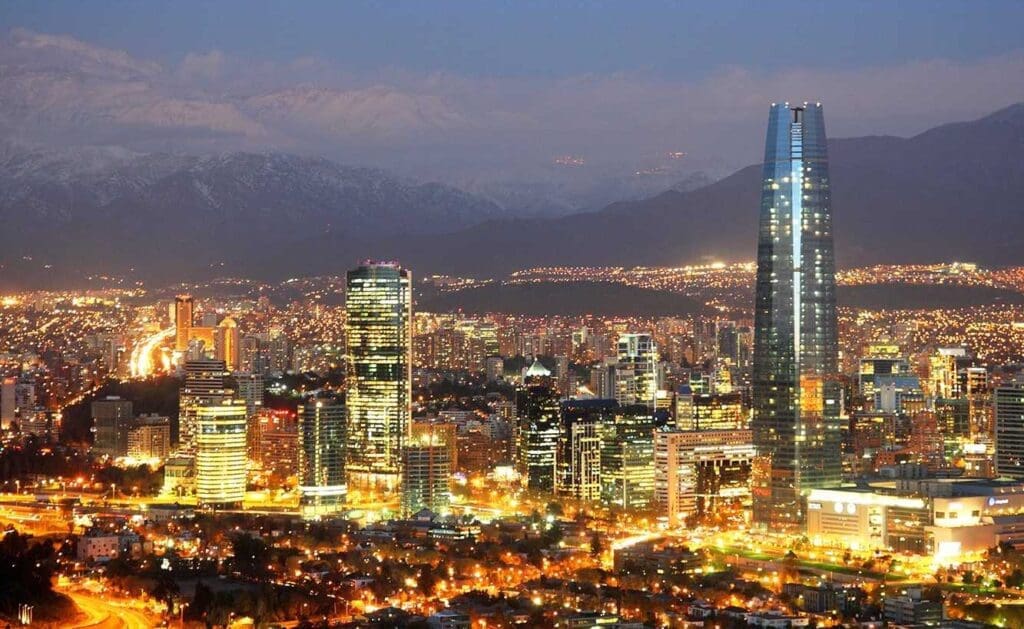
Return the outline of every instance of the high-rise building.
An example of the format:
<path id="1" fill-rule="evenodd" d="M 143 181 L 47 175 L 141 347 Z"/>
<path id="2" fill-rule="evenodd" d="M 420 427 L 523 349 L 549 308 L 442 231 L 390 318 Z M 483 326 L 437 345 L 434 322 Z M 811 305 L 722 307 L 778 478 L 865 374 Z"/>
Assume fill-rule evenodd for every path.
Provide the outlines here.
<path id="1" fill-rule="evenodd" d="M 404 445 L 402 451 L 401 504 L 403 516 L 410 516 L 422 509 L 428 509 L 436 513 L 446 512 L 451 500 L 451 479 L 452 469 L 449 446 L 440 436 L 429 433 L 421 433 Z"/>
<path id="2" fill-rule="evenodd" d="M 315 515 L 337 512 L 344 503 L 347 490 L 345 482 L 345 406 L 321 400 L 299 406 L 298 412 L 299 458 L 299 481 L 300 503 L 305 514 Z"/>
<path id="3" fill-rule="evenodd" d="M 231 375 L 235 382 L 237 389 L 236 397 L 246 404 L 248 418 L 252 418 L 262 409 L 264 390 L 264 381 L 261 374 L 242 372 L 236 372 Z"/>
<path id="4" fill-rule="evenodd" d="M 299 458 L 300 440 L 299 426 L 294 414 L 289 414 L 279 418 L 283 421 L 275 421 L 261 426 L 259 440 L 259 448 L 260 462 L 264 476 L 266 482 L 273 486 L 279 486 L 291 483 L 297 476 L 300 471 L 296 464 Z"/>
<path id="5" fill-rule="evenodd" d="M 550 492 L 555 491 L 556 465 L 556 454 L 560 433 L 560 422 L 559 396 L 554 382 L 549 373 L 536 361 L 528 371 L 522 388 L 517 391 L 516 406 L 518 416 L 516 422 L 516 467 L 529 489 Z"/>
<path id="6" fill-rule="evenodd" d="M 657 348 L 650 334 L 624 334 L 619 337 L 617 348 L 616 389 L 615 396 L 620 405 L 644 404 L 651 408 L 655 406 L 658 387 L 657 370 L 658 357 Z"/>
<path id="7" fill-rule="evenodd" d="M 16 397 L 16 391 L 17 379 L 13 377 L 7 377 L 0 380 L 0 428 L 6 430 L 16 419 L 17 412 Z"/>
<path id="8" fill-rule="evenodd" d="M 194 312 L 193 314 L 194 303 L 193 298 L 189 295 L 178 295 L 175 300 L 175 350 L 181 352 L 187 351 L 189 345 L 191 328 L 194 326 Z"/>
<path id="9" fill-rule="evenodd" d="M 490 356 L 485 359 L 485 373 L 486 381 L 489 383 L 497 382 L 503 380 L 504 376 L 504 360 L 499 356 Z"/>
<path id="10" fill-rule="evenodd" d="M 127 445 L 127 456 L 139 459 L 164 459 L 170 455 L 170 421 L 168 417 L 153 415 L 142 415 L 135 420 L 134 425 L 128 430 Z"/>
<path id="11" fill-rule="evenodd" d="M 217 405 L 231 397 L 231 392 L 227 389 L 225 381 L 226 369 L 224 361 L 211 359 L 187 360 L 184 368 L 185 374 L 184 383 L 179 396 L 179 452 L 190 455 L 195 452 L 199 410 L 202 406 Z"/>
<path id="12" fill-rule="evenodd" d="M 773 104 L 770 110 L 763 173 L 758 245 L 755 304 L 755 340 L 753 366 L 753 439 L 769 473 L 755 490 L 752 512 L 756 523 L 787 527 L 799 527 L 805 519 L 804 497 L 809 490 L 841 481 L 840 386 L 834 378 L 838 371 L 838 351 L 835 270 L 827 151 L 823 112 L 820 104 L 793 105 Z"/>
<path id="13" fill-rule="evenodd" d="M 196 494 L 200 503 L 215 505 L 232 505 L 241 503 L 244 498 L 247 476 L 246 459 L 246 412 L 244 403 L 227 399 L 219 402 L 199 404 L 196 408 L 196 445 L 195 464 Z"/>
<path id="14" fill-rule="evenodd" d="M 116 396 L 110 396 L 103 399 L 92 401 L 91 409 L 94 426 L 94 440 L 93 451 L 102 455 L 107 455 L 114 458 L 126 456 L 128 449 L 129 431 L 132 426 L 134 419 L 132 402 Z"/>
<path id="15" fill-rule="evenodd" d="M 960 396 L 960 381 L 958 377 L 958 362 L 970 360 L 967 348 L 963 347 L 939 347 L 928 359 L 928 368 L 927 391 L 933 398 L 952 398 Z"/>
<path id="16" fill-rule="evenodd" d="M 737 393 L 719 393 L 711 394 L 706 393 L 693 396 L 692 408 L 693 430 L 733 430 L 747 428 L 747 420 L 743 407 L 742 396 Z"/>
<path id="17" fill-rule="evenodd" d="M 229 371 L 237 370 L 240 364 L 240 339 L 237 324 L 233 318 L 225 317 L 214 329 L 214 350 L 215 358 L 224 361 Z"/>
<path id="18" fill-rule="evenodd" d="M 656 418 L 648 407 L 640 405 L 615 408 L 609 421 L 602 426 L 601 465 L 602 502 L 625 508 L 647 508 L 653 500 L 655 476 L 654 459 L 654 433 L 657 426 Z"/>
<path id="19" fill-rule="evenodd" d="M 995 471 L 997 475 L 1020 479 L 1024 479 L 1024 379 L 1018 378 L 1015 382 L 996 388 L 994 394 L 995 420 Z"/>
<path id="20" fill-rule="evenodd" d="M 401 478 L 402 450 L 410 436 L 411 412 L 411 355 L 412 323 L 411 273 L 395 263 L 367 263 L 347 273 L 346 313 L 347 367 L 347 473 L 350 485 L 379 487 L 394 490 Z"/>
<path id="21" fill-rule="evenodd" d="M 690 386 L 687 381 L 687 384 L 680 385 L 676 390 L 673 408 L 673 418 L 676 428 L 680 430 L 692 430 L 695 428 L 694 421 L 694 395 Z"/>
<path id="22" fill-rule="evenodd" d="M 859 392 L 869 401 L 874 398 L 876 386 L 876 380 L 879 376 L 900 375 L 906 375 L 909 371 L 909 365 L 906 358 L 902 356 L 898 345 L 887 343 L 874 343 L 865 348 L 864 356 L 859 360 L 858 377 Z"/>
<path id="23" fill-rule="evenodd" d="M 556 489 L 559 494 L 585 501 L 599 501 L 601 497 L 601 437 L 604 424 L 613 420 L 615 407 L 615 400 L 569 400 L 561 403 L 561 430 L 557 452 L 557 476 Z"/>
<path id="24" fill-rule="evenodd" d="M 655 435 L 656 501 L 673 526 L 683 523 L 687 517 L 703 516 L 715 510 L 723 500 L 737 501 L 749 496 L 749 480 L 752 460 L 755 454 L 750 430 L 734 430 L 657 431 Z"/>

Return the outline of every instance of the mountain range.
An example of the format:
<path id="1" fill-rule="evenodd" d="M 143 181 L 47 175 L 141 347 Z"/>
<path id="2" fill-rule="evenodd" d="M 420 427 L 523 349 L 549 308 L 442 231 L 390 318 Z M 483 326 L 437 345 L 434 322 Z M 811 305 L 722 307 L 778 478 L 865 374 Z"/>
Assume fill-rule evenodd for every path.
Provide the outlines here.
<path id="1" fill-rule="evenodd" d="M 1019 104 L 974 121 L 942 125 L 910 138 L 878 136 L 829 140 L 829 151 L 835 245 L 839 266 L 965 260 L 996 266 L 1024 263 L 1024 104 Z M 689 192 L 670 191 L 642 201 L 615 203 L 599 211 L 546 220 L 492 220 L 431 241 L 430 247 L 404 242 L 404 259 L 439 272 L 495 275 L 530 266 L 563 265 L 678 265 L 707 261 L 742 261 L 754 258 L 760 190 L 761 165 L 751 165 L 714 183 Z M 458 256 L 435 256 L 436 251 L 458 251 Z"/>
<path id="2" fill-rule="evenodd" d="M 343 166 L 325 159 L 277 153 L 227 153 L 210 156 L 146 153 L 103 147 L 58 151 L 30 149 L 8 142 L 0 147 L 0 279 L 8 284 L 38 282 L 40 277 L 70 281 L 87 273 L 133 273 L 148 280 L 233 275 L 272 279 L 302 274 L 340 273 L 362 257 L 395 258 L 419 272 L 493 276 L 524 267 L 547 265 L 676 265 L 712 260 L 750 260 L 754 255 L 761 166 L 754 165 L 697 189 L 670 190 L 645 200 L 614 203 L 600 210 L 555 218 L 518 218 L 486 198 L 442 184 L 411 182 L 378 170 Z M 994 266 L 1024 262 L 1024 103 L 974 121 L 943 125 L 909 138 L 878 136 L 830 140 L 829 146 L 836 249 L 840 265 L 961 259 Z"/>

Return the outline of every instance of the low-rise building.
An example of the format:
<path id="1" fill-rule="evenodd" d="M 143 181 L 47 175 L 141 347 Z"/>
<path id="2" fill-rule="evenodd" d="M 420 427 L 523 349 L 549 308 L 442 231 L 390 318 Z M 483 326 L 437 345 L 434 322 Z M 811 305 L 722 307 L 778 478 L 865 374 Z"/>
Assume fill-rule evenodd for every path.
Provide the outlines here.
<path id="1" fill-rule="evenodd" d="M 89 533 L 78 539 L 77 556 L 79 561 L 88 562 L 106 562 L 121 556 L 121 539 L 119 535 L 99 533 Z"/>
<path id="2" fill-rule="evenodd" d="M 884 617 L 886 621 L 901 625 L 912 625 L 937 624 L 943 620 L 943 606 L 941 600 L 930 600 L 923 597 L 923 591 L 919 588 L 909 588 L 894 596 L 886 596 L 883 603 Z"/>
<path id="3" fill-rule="evenodd" d="M 878 549 L 933 554 L 945 560 L 955 560 L 965 553 L 979 552 L 1001 543 L 1024 545 L 1024 482 L 1003 479 L 933 478 L 901 478 L 894 481 L 875 482 L 865 486 L 812 490 L 808 497 L 807 533 L 813 542 L 828 545 L 836 544 L 855 549 Z"/>

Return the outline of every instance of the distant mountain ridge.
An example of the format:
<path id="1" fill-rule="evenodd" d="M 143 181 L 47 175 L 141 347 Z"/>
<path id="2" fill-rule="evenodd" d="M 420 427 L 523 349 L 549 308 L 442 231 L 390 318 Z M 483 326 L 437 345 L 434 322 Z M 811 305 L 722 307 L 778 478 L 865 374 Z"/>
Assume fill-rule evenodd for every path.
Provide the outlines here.
<path id="1" fill-rule="evenodd" d="M 556 218 L 513 218 L 491 201 L 445 185 L 411 183 L 372 169 L 345 167 L 323 159 L 275 153 L 233 153 L 207 157 L 133 153 L 119 149 L 86 149 L 79 152 L 27 152 L 9 144 L 0 146 L 0 279 L 26 283 L 40 274 L 66 278 L 85 272 L 134 272 L 147 280 L 232 275 L 267 279 L 340 272 L 366 257 L 397 259 L 419 274 L 438 273 L 493 277 L 526 267 L 549 265 L 675 265 L 714 260 L 750 260 L 755 252 L 761 166 L 755 165 L 686 193 L 672 190 L 645 200 L 614 203 L 601 210 Z M 1024 107 L 1022 103 L 974 121 L 942 125 L 910 138 L 879 136 L 831 140 L 829 144 L 836 251 L 840 266 L 960 259 L 992 266 L 1024 263 Z"/>
<path id="2" fill-rule="evenodd" d="M 829 140 L 829 152 L 836 255 L 841 266 L 966 259 L 992 266 L 1024 263 L 1024 104 L 1018 104 L 975 121 L 946 124 L 909 138 L 881 136 Z M 762 166 L 758 163 L 692 192 L 669 191 L 643 201 L 614 203 L 599 211 L 548 220 L 499 220 L 486 222 L 434 241 L 429 249 L 415 241 L 403 243 L 406 260 L 438 272 L 496 275 L 527 266 L 562 265 L 674 265 L 713 260 L 740 261 L 754 258 Z M 441 259 L 430 252 L 457 246 L 471 265 L 452 258 Z"/>
<path id="3" fill-rule="evenodd" d="M 397 235 L 424 235 L 456 230 L 504 214 L 495 203 L 443 184 L 410 182 L 376 169 L 344 166 L 325 159 L 278 153 L 230 153 L 202 156 L 134 152 L 114 147 L 91 147 L 62 151 L 30 150 L 4 143 L 0 147 L 0 262 L 12 263 L 24 256 L 59 265 L 106 271 L 136 267 L 147 273 L 156 265 L 187 268 L 218 263 L 249 254 L 266 256 L 273 244 L 297 241 L 315 234 L 385 238 Z"/>

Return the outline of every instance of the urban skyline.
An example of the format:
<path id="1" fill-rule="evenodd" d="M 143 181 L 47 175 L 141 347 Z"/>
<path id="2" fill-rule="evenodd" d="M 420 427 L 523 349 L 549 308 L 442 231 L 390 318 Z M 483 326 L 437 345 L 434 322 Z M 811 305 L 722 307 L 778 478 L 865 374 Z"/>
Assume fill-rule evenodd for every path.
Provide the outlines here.
<path id="1" fill-rule="evenodd" d="M 132 4 L 11 1 L 0 6 L 0 562 L 0 625 L 75 628 L 493 629 L 996 628 L 1024 626 L 1024 56 L 1021 7 L 997 0 L 723 3 L 350 2 Z"/>

